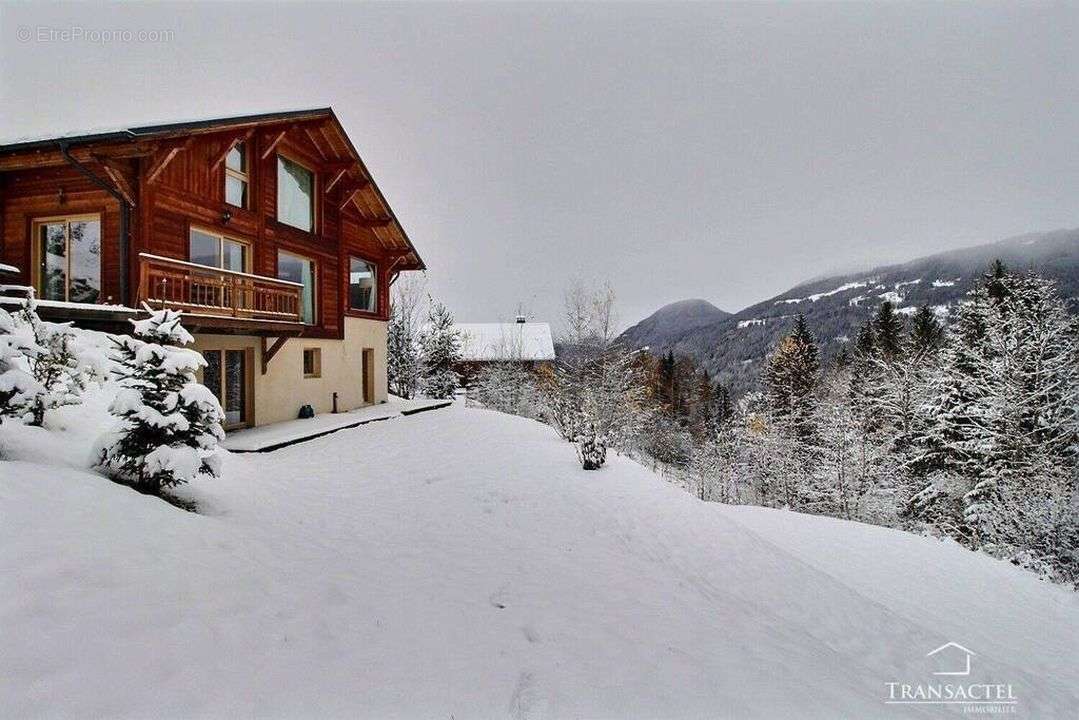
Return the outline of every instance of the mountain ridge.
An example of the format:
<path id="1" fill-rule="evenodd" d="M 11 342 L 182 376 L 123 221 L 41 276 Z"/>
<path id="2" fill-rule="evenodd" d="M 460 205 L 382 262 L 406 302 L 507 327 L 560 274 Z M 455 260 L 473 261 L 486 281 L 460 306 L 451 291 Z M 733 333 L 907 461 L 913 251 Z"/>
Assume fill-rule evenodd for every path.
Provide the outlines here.
<path id="1" fill-rule="evenodd" d="M 1033 269 L 1057 281 L 1062 296 L 1069 299 L 1079 295 L 1079 228 L 1024 234 L 984 244 L 949 250 L 896 263 L 805 281 L 781 293 L 729 315 L 693 327 L 650 327 L 651 344 L 641 342 L 642 333 L 634 330 L 660 313 L 664 308 L 624 333 L 621 338 L 629 347 L 640 348 L 648 344 L 656 354 L 669 351 L 696 358 L 717 378 L 739 395 L 754 386 L 763 357 L 801 312 L 820 343 L 824 360 L 829 361 L 885 299 L 894 302 L 901 313 L 909 315 L 924 304 L 934 308 L 942 317 L 964 296 L 993 260 L 999 258 L 1015 271 Z"/>

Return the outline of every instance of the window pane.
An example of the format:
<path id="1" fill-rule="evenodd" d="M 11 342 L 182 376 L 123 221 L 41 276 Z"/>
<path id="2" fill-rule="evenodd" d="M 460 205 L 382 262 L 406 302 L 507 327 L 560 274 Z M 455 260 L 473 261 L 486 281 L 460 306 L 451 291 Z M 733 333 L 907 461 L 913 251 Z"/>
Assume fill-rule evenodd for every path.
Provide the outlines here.
<path id="1" fill-rule="evenodd" d="M 226 202 L 231 205 L 242 208 L 247 206 L 247 183 L 240 179 L 231 175 L 226 175 L 225 185 L 226 197 Z"/>
<path id="2" fill-rule="evenodd" d="M 350 307 L 354 309 L 372 312 L 376 312 L 376 287 L 375 266 L 361 259 L 353 257 L 350 260 L 350 272 L 349 289 Z"/>
<path id="3" fill-rule="evenodd" d="M 226 354 L 225 377 L 225 395 L 223 405 L 225 412 L 227 425 L 235 425 L 245 421 L 246 380 L 245 365 L 246 353 L 242 350 L 227 350 Z"/>
<path id="4" fill-rule="evenodd" d="M 221 268 L 221 246 L 220 239 L 216 236 L 207 234 L 198 230 L 192 229 L 190 234 L 189 257 L 190 262 L 217 268 Z"/>
<path id="5" fill-rule="evenodd" d="M 202 353 L 207 364 L 203 371 L 203 383 L 219 400 L 222 400 L 221 385 L 221 368 L 222 364 L 221 351 L 217 350 L 210 350 Z"/>
<path id="6" fill-rule="evenodd" d="M 229 152 L 226 157 L 226 167 L 237 171 L 246 173 L 246 148 L 244 143 L 237 143 Z"/>
<path id="7" fill-rule="evenodd" d="M 314 179 L 311 171 L 285 158 L 278 156 L 277 190 L 277 220 L 309 232 L 313 229 L 313 191 Z"/>
<path id="8" fill-rule="evenodd" d="M 315 287 L 314 267 L 312 261 L 301 257 L 282 252 L 278 255 L 278 278 L 302 284 L 303 288 L 301 293 L 302 305 L 302 318 L 304 323 L 313 324 L 315 315 L 314 295 Z"/>
<path id="9" fill-rule="evenodd" d="M 76 221 L 69 224 L 69 246 L 71 258 L 71 274 L 68 299 L 72 302 L 95 303 L 99 301 L 101 286 L 101 259 L 100 222 L 96 220 L 89 221 Z"/>
<path id="10" fill-rule="evenodd" d="M 43 299 L 66 301 L 67 268 L 65 228 L 65 223 L 49 223 L 40 226 L 41 257 L 42 261 L 41 274 L 41 295 Z"/>
<path id="11" fill-rule="evenodd" d="M 242 243 L 226 239 L 224 239 L 222 244 L 224 253 L 223 262 L 224 269 L 240 272 L 246 272 L 246 267 L 245 258 L 246 246 Z"/>

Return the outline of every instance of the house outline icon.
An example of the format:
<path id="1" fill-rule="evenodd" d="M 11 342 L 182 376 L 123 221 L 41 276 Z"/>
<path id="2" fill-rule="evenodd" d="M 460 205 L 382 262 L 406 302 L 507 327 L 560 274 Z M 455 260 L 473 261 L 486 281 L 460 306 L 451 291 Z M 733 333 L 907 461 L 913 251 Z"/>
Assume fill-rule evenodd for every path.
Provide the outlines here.
<path id="1" fill-rule="evenodd" d="M 942 676 L 969 676 L 971 671 L 971 657 L 977 654 L 953 641 L 949 642 L 927 653 L 926 657 L 933 656 L 948 648 L 955 648 L 964 653 L 965 659 L 965 669 L 958 671 L 937 671 L 932 674 Z"/>

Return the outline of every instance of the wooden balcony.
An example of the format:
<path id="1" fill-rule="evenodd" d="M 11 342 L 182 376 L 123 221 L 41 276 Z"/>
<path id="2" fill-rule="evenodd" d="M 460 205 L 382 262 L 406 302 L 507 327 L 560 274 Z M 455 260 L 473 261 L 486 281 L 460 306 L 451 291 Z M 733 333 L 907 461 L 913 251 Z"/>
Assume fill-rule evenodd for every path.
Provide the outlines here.
<path id="1" fill-rule="evenodd" d="M 232 332 L 249 331 L 253 334 L 277 333 L 290 329 L 297 331 L 303 327 L 302 285 L 294 282 L 205 266 L 165 257 L 142 253 L 139 258 L 138 302 L 154 307 L 167 307 L 185 312 L 185 326 L 231 328 Z"/>

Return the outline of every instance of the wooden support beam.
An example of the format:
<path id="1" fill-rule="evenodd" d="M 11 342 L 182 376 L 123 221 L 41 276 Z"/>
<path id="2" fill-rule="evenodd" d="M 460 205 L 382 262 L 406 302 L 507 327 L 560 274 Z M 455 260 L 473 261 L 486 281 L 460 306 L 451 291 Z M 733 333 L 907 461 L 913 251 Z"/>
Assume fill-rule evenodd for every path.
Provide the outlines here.
<path id="1" fill-rule="evenodd" d="M 342 210 L 350 204 L 358 193 L 368 184 L 365 182 L 360 183 L 358 182 L 349 185 L 342 189 L 341 198 L 339 206 L 339 210 Z"/>
<path id="2" fill-rule="evenodd" d="M 214 160 L 211 167 L 214 171 L 225 161 L 228 155 L 236 145 L 248 141 L 252 136 L 254 132 L 254 128 L 250 128 L 245 132 L 235 136 L 225 144 L 222 150 Z"/>
<path id="3" fill-rule="evenodd" d="M 393 218 L 387 217 L 380 217 L 378 218 L 357 218 L 356 222 L 362 227 L 374 229 L 387 227 L 393 224 Z"/>
<path id="4" fill-rule="evenodd" d="M 120 168 L 113 159 L 102 155 L 94 154 L 92 158 L 102 166 L 106 174 L 115 186 L 117 190 L 123 197 L 130 207 L 135 207 L 135 194 Z"/>
<path id="5" fill-rule="evenodd" d="M 278 145 L 292 128 L 290 127 L 278 132 L 269 143 L 264 150 L 260 158 L 264 160 L 272 154 Z"/>
<path id="6" fill-rule="evenodd" d="M 166 150 L 162 151 L 161 156 L 152 165 L 150 169 L 147 173 L 146 180 L 148 184 L 154 182 L 178 153 L 188 148 L 193 141 L 193 137 L 188 137 L 187 139 L 170 147 Z"/>
<path id="7" fill-rule="evenodd" d="M 325 161 L 327 157 L 313 131 L 312 127 L 309 125 L 304 125 L 304 131 L 308 138 L 315 147 L 321 159 Z"/>
<path id="8" fill-rule="evenodd" d="M 290 336 L 281 336 L 274 339 L 273 343 L 268 345 L 266 336 L 260 337 L 261 351 L 261 374 L 266 375 L 269 363 L 272 359 L 280 350 Z"/>
<path id="9" fill-rule="evenodd" d="M 345 175 L 350 169 L 356 165 L 356 161 L 348 161 L 337 163 L 328 163 L 325 168 L 325 172 L 329 175 L 330 179 L 325 185 L 324 191 L 327 195 Z M 368 184 L 364 180 L 363 185 Z"/>

